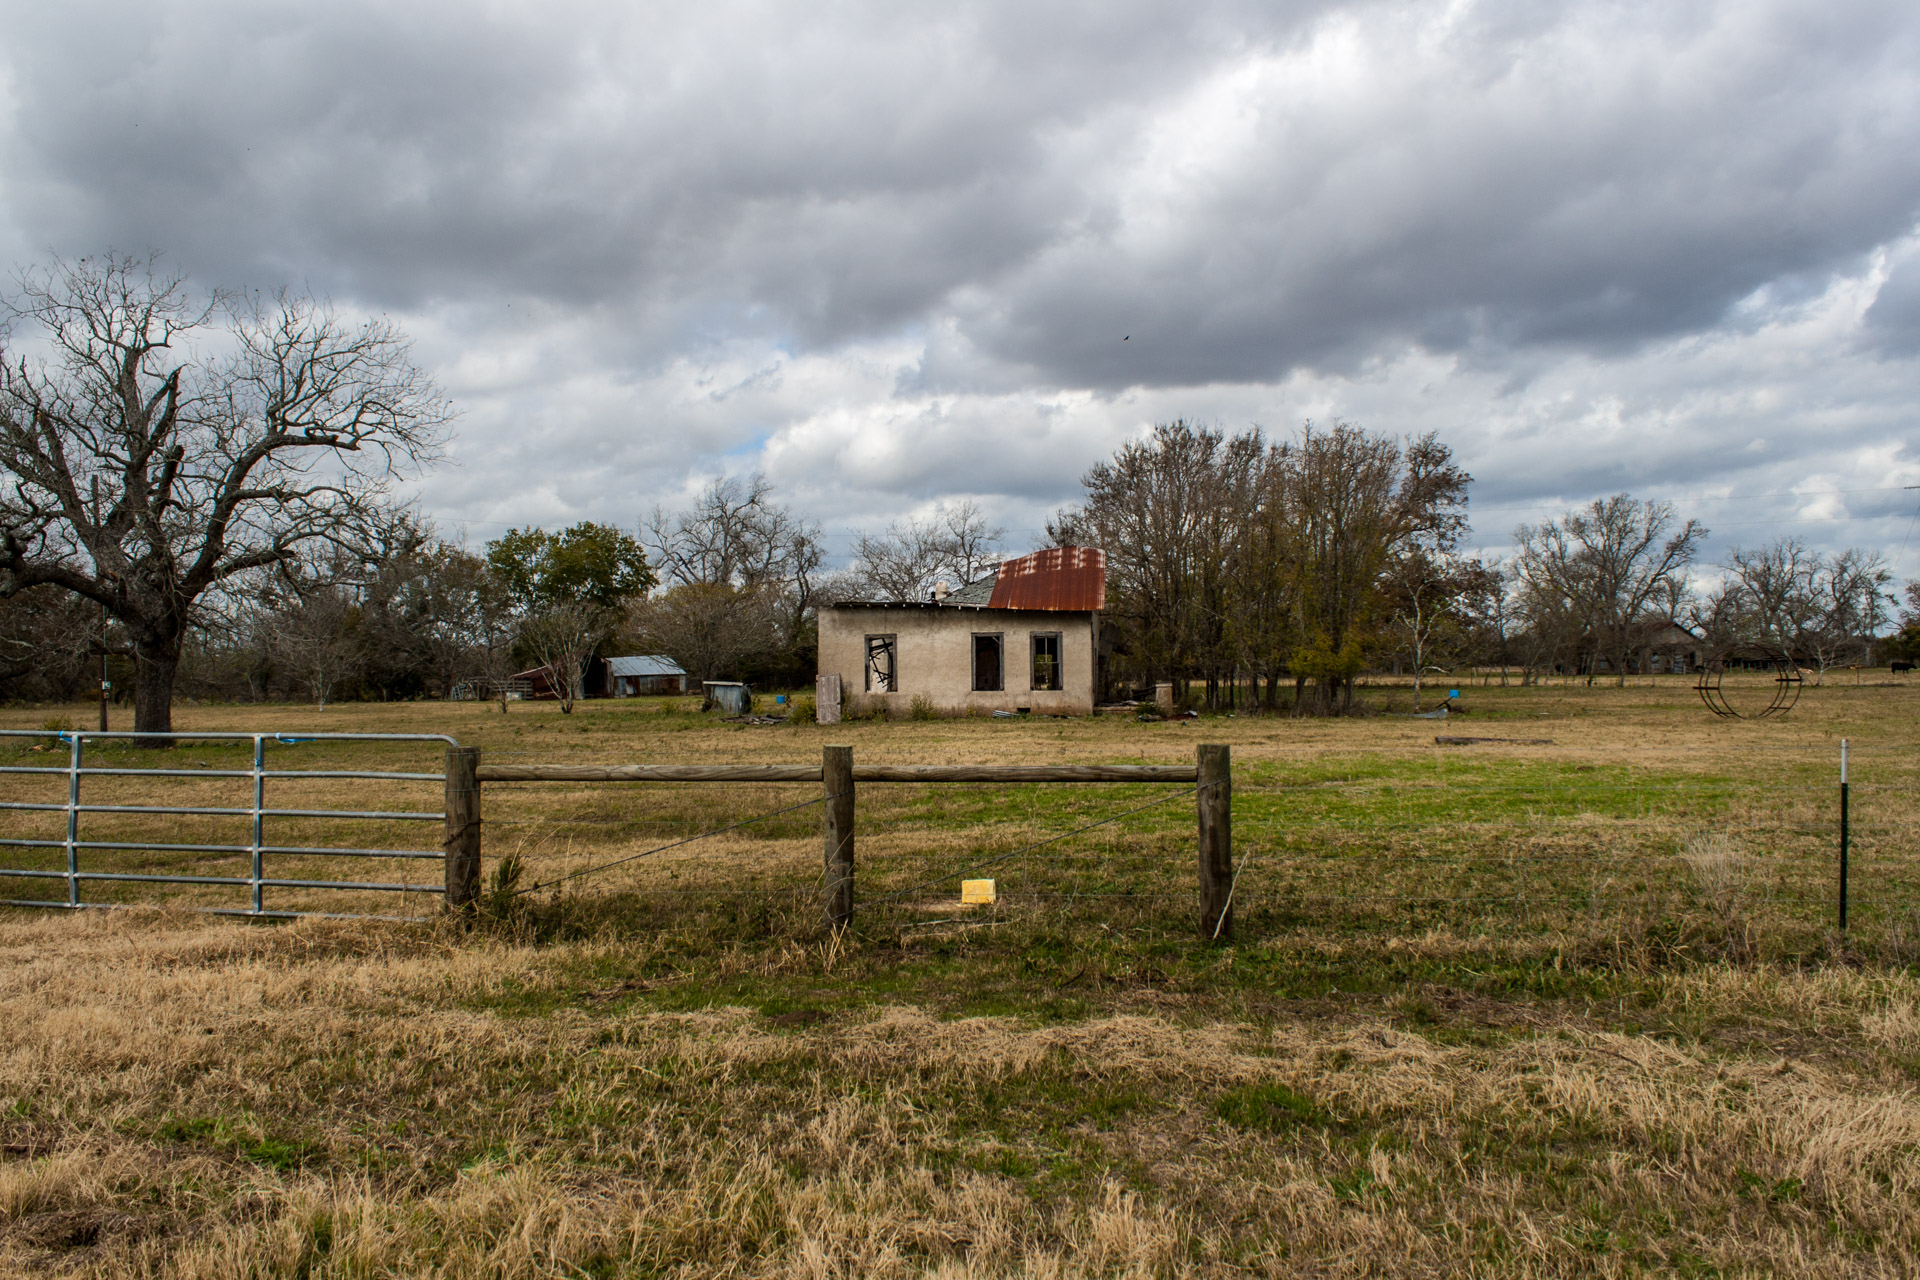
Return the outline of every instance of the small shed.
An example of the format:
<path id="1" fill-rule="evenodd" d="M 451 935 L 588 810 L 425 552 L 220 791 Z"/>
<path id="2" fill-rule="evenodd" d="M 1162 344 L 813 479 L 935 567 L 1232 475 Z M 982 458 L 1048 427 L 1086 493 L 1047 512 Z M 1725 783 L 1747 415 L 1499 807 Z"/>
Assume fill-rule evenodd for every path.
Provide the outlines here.
<path id="1" fill-rule="evenodd" d="M 607 658 L 607 689 L 609 696 L 620 697 L 686 693 L 689 674 L 666 655 L 644 655 Z"/>
<path id="2" fill-rule="evenodd" d="M 750 686 L 740 682 L 703 681 L 703 690 L 708 701 L 729 715 L 746 715 L 751 713 L 752 697 Z"/>

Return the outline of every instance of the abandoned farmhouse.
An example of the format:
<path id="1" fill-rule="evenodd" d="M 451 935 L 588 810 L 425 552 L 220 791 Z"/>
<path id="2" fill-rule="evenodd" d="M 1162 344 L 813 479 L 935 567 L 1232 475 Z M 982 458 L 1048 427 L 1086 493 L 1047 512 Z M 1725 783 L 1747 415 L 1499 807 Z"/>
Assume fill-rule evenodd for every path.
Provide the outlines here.
<path id="1" fill-rule="evenodd" d="M 1102 640 L 1099 615 L 1105 604 L 1105 556 L 1097 548 L 1052 548 L 1003 562 L 993 573 L 952 591 L 938 586 L 927 600 L 846 601 L 820 609 L 818 694 L 824 720 L 844 709 L 904 714 L 920 698 L 942 713 L 1030 711 L 1036 714 L 1092 714 L 1102 682 Z"/>

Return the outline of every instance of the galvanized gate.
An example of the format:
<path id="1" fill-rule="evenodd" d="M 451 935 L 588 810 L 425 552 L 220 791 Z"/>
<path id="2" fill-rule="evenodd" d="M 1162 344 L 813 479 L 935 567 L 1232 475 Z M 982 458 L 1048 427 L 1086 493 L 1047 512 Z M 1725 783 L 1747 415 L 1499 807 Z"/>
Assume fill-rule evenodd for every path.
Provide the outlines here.
<path id="1" fill-rule="evenodd" d="M 0 739 L 38 738 L 63 743 L 68 758 L 65 766 L 0 764 L 0 775 L 64 775 L 67 795 L 63 803 L 0 800 L 0 810 L 64 813 L 65 829 L 62 838 L 0 837 L 0 848 L 63 850 L 65 869 L 0 866 L 0 878 L 64 881 L 65 900 L 4 897 L 0 905 L 73 909 L 130 904 L 86 901 L 81 894 L 82 881 L 244 887 L 248 892 L 247 907 L 198 907 L 212 913 L 258 917 L 359 916 L 368 913 L 268 909 L 265 892 L 268 888 L 415 893 L 444 897 L 444 877 L 434 884 L 270 876 L 268 857 L 445 860 L 445 850 L 269 843 L 267 827 L 272 819 L 334 819 L 445 823 L 445 811 L 270 808 L 267 797 L 269 781 L 320 780 L 399 782 L 445 782 L 445 773 L 368 769 L 268 769 L 267 748 L 321 742 L 422 742 L 458 747 L 452 737 L 425 734 L 187 733 L 147 734 L 52 730 L 0 730 Z M 245 806 L 88 804 L 82 798 L 83 777 L 249 779 L 252 802 Z M 207 816 L 250 819 L 250 838 L 245 844 L 84 839 L 81 815 L 92 814 Z M 84 763 L 88 743 L 136 739 L 142 742 L 251 742 L 250 769 L 133 767 Z M 226 855 L 248 859 L 249 874 L 242 876 L 166 874 L 83 868 L 82 851 Z"/>

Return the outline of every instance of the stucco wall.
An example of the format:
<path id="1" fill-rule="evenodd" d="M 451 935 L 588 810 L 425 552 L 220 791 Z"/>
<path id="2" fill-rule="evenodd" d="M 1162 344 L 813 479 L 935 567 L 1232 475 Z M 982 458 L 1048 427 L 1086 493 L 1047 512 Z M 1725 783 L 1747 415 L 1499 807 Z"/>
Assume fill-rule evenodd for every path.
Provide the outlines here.
<path id="1" fill-rule="evenodd" d="M 937 710 L 946 713 L 1028 707 L 1036 714 L 1092 714 L 1095 691 L 1095 615 L 1088 613 L 968 609 L 834 607 L 822 608 L 819 619 L 819 672 L 840 674 L 847 710 L 884 705 L 892 714 L 905 715 L 915 695 L 929 696 Z M 897 637 L 897 693 L 881 694 L 866 691 L 864 662 L 866 637 L 891 634 Z M 1003 636 L 1003 691 L 975 692 L 972 688 L 973 635 L 995 633 Z M 1031 689 L 1031 635 L 1057 632 L 1062 638 L 1062 688 L 1057 691 Z"/>

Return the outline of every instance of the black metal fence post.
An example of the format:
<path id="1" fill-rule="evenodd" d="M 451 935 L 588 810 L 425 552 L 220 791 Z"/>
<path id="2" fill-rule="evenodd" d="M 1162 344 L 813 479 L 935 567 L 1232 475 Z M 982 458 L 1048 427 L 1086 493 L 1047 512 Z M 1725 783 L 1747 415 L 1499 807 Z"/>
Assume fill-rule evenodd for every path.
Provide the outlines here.
<path id="1" fill-rule="evenodd" d="M 1849 862 L 1850 844 L 1848 760 L 1848 741 L 1843 738 L 1841 743 L 1839 853 L 1838 926 L 1841 931 L 1846 930 L 1848 923 Z"/>

